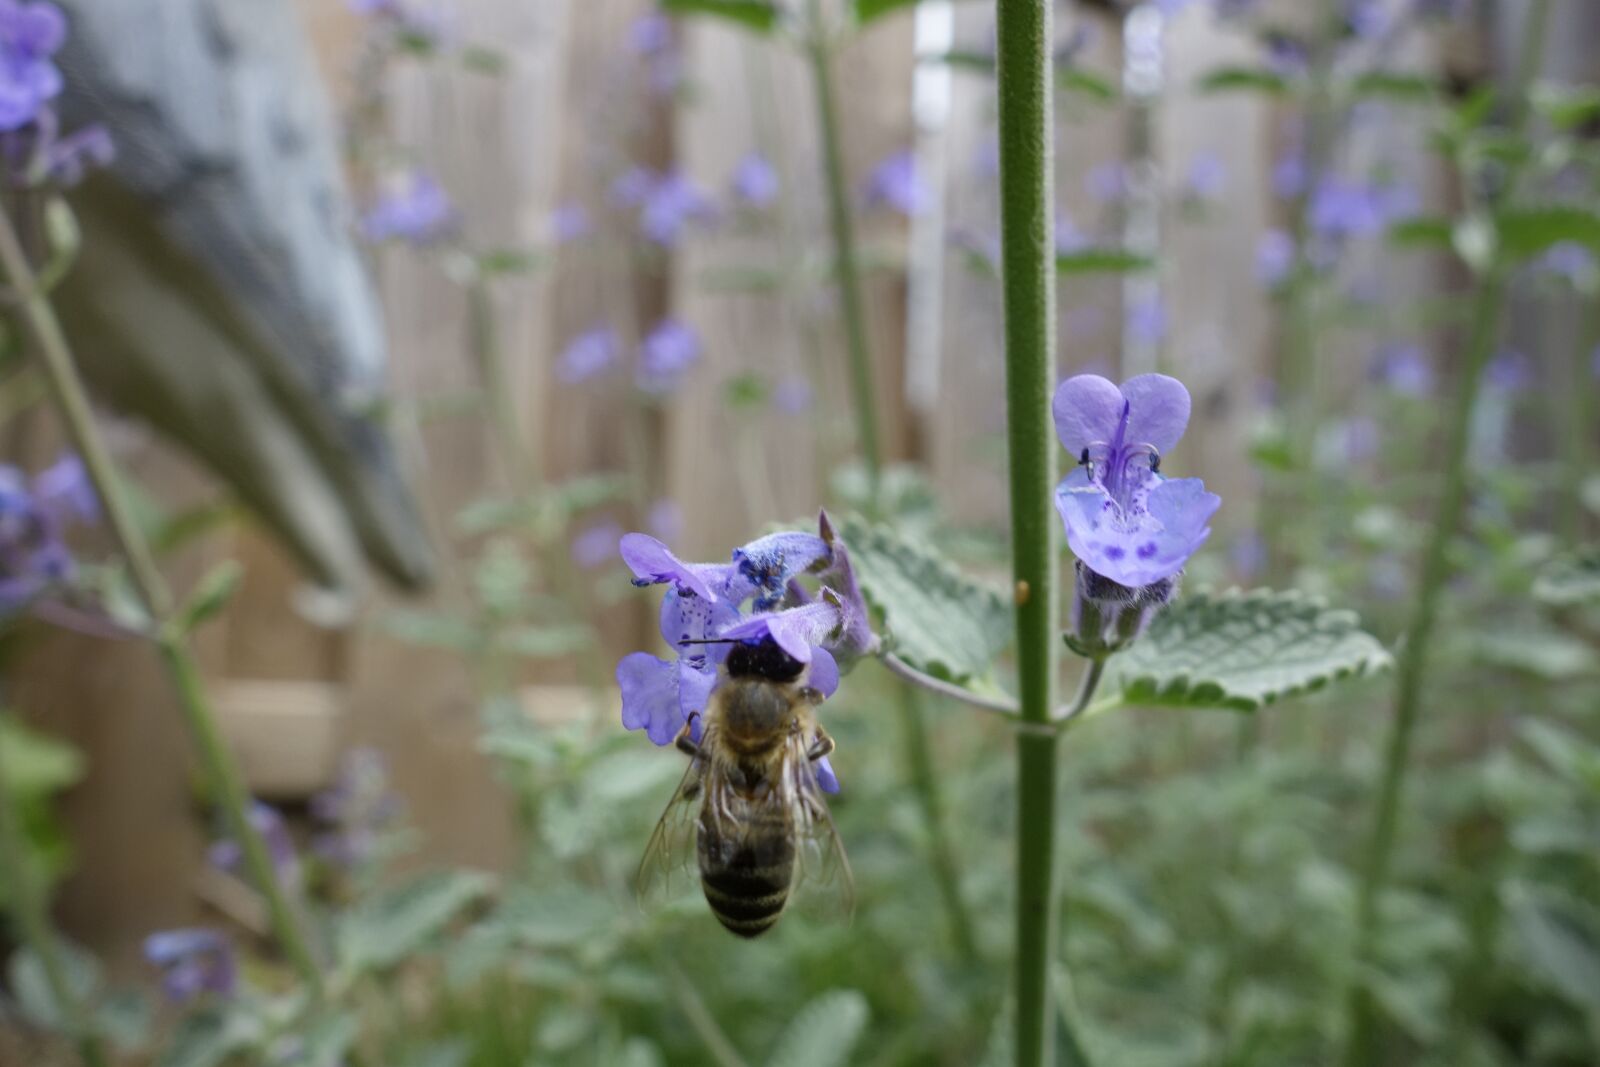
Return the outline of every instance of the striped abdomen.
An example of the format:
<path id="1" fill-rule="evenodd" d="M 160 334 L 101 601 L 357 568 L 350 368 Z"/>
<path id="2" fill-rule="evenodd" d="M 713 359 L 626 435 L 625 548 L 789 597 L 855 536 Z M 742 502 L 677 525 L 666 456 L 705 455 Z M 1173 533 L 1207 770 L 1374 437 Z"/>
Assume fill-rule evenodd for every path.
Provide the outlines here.
<path id="1" fill-rule="evenodd" d="M 795 850 L 791 823 L 787 811 L 744 804 L 738 818 L 729 822 L 734 832 L 724 835 L 715 820 L 703 820 L 696 836 L 703 891 L 714 914 L 727 929 L 741 937 L 754 938 L 774 925 L 786 905 L 794 872 Z"/>

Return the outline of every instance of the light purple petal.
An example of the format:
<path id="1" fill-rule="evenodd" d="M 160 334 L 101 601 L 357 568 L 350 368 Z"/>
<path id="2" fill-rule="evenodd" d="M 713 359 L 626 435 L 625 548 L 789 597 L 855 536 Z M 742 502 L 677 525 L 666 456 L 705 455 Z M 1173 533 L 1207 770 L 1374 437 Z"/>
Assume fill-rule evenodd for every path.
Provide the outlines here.
<path id="1" fill-rule="evenodd" d="M 678 699 L 680 722 L 690 721 L 690 717 L 703 715 L 711 693 L 719 679 L 715 670 L 698 670 L 690 666 L 686 659 L 680 660 L 678 675 Z M 700 735 L 700 719 L 695 717 L 691 737 L 698 742 Z"/>
<path id="2" fill-rule="evenodd" d="M 822 693 L 825 698 L 830 697 L 837 691 L 840 681 L 840 671 L 834 656 L 824 647 L 817 645 L 812 650 L 812 659 L 808 677 L 808 685 Z"/>
<path id="3" fill-rule="evenodd" d="M 1220 504 L 1220 497 L 1206 491 L 1199 479 L 1164 480 L 1149 493 L 1147 513 L 1123 514 L 1102 489 L 1089 483 L 1081 468 L 1065 478 L 1057 490 L 1056 505 L 1066 528 L 1068 543 L 1075 555 L 1094 572 L 1128 587 L 1140 588 L 1177 574 L 1210 533 L 1207 523 Z"/>
<path id="4" fill-rule="evenodd" d="M 644 585 L 670 582 L 709 601 L 715 601 L 717 596 L 704 574 L 679 560 L 662 542 L 646 534 L 634 532 L 624 535 L 619 542 L 619 550 L 624 561 L 635 574 L 635 584 Z"/>
<path id="5" fill-rule="evenodd" d="M 1164 454 L 1170 451 L 1182 437 L 1190 417 L 1191 399 L 1188 390 L 1176 379 L 1162 374 L 1143 374 L 1124 382 L 1120 388 L 1121 395 L 1129 403 L 1129 416 L 1124 438 L 1131 444 L 1147 444 Z"/>
<path id="6" fill-rule="evenodd" d="M 695 668 L 704 668 L 726 658 L 726 645 L 695 644 L 719 636 L 721 630 L 739 620 L 739 611 L 733 603 L 725 599 L 712 602 L 696 595 L 687 595 L 672 587 L 662 599 L 659 618 L 661 636 L 680 656 L 691 661 Z"/>
<path id="7" fill-rule="evenodd" d="M 819 786 L 825 793 L 836 794 L 840 792 L 840 785 L 828 757 L 824 756 L 815 762 L 814 769 Z"/>
<path id="8" fill-rule="evenodd" d="M 1079 375 L 1065 381 L 1058 388 L 1053 399 L 1052 410 L 1059 438 L 1069 453 L 1076 458 L 1092 444 L 1112 441 L 1121 417 L 1124 403 L 1123 394 L 1114 383 L 1097 375 Z"/>
<path id="9" fill-rule="evenodd" d="M 784 651 L 801 663 L 811 663 L 814 649 L 828 639 L 842 624 L 838 609 L 824 600 L 813 603 L 773 613 L 753 616 L 723 630 L 721 636 L 732 639 L 754 641 L 770 636 Z"/>
<path id="10" fill-rule="evenodd" d="M 662 660 L 643 651 L 624 656 L 616 668 L 616 678 L 622 697 L 622 724 L 629 730 L 644 729 L 653 744 L 662 745 L 670 743 L 683 725 L 684 717 L 679 700 L 678 683 L 679 668 L 676 661 Z"/>
<path id="11" fill-rule="evenodd" d="M 735 550 L 732 558 L 740 573 L 765 594 L 757 609 L 773 606 L 782 595 L 789 579 L 832 559 L 829 544 L 817 535 L 796 531 L 784 531 L 760 538 Z"/>

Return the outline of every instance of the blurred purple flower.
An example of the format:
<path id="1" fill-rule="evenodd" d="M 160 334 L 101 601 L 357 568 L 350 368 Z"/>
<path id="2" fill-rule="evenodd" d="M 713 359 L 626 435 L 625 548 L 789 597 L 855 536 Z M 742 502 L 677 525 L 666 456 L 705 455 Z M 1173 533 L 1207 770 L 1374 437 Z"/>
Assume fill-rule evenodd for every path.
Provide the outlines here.
<path id="1" fill-rule="evenodd" d="M 1155 5 L 1162 15 L 1168 18 L 1174 17 L 1190 6 L 1195 0 L 1155 0 Z"/>
<path id="2" fill-rule="evenodd" d="M 1524 353 L 1514 350 L 1503 350 L 1492 357 L 1485 370 L 1485 384 L 1492 389 L 1506 393 L 1522 391 L 1530 386 L 1534 379 L 1534 362 Z"/>
<path id="3" fill-rule="evenodd" d="M 1571 240 L 1555 243 L 1533 263 L 1536 270 L 1562 278 L 1575 287 L 1582 287 L 1592 282 L 1596 275 L 1597 264 L 1593 253 L 1583 244 Z"/>
<path id="4" fill-rule="evenodd" d="M 1204 201 L 1214 200 L 1221 196 L 1225 188 L 1227 176 L 1225 164 L 1216 153 L 1207 151 L 1195 155 L 1190 162 L 1184 181 L 1183 195 L 1191 200 Z"/>
<path id="5" fill-rule="evenodd" d="M 869 207 L 883 205 L 907 217 L 915 216 L 925 210 L 930 193 L 920 179 L 913 153 L 909 150 L 902 150 L 891 155 L 877 165 L 869 176 L 864 193 L 865 204 Z"/>
<path id="6" fill-rule="evenodd" d="M 677 540 L 681 534 L 683 525 L 683 516 L 681 507 L 674 500 L 663 498 L 655 501 L 651 506 L 646 517 L 646 529 L 656 538 L 663 542 L 669 542 Z"/>
<path id="7" fill-rule="evenodd" d="M 1309 57 L 1305 46 L 1295 38 L 1279 33 L 1269 34 L 1266 40 L 1266 63 L 1269 70 L 1280 77 L 1287 79 L 1297 79 L 1305 75 L 1309 68 Z"/>
<path id="8" fill-rule="evenodd" d="M 770 206 L 776 199 L 780 190 L 779 178 L 774 168 L 761 154 L 752 152 L 743 156 L 735 171 L 731 182 L 734 198 L 752 208 L 763 209 Z"/>
<path id="9" fill-rule="evenodd" d="M 582 203 L 570 201 L 557 206 L 552 212 L 549 223 L 553 241 L 558 244 L 565 244 L 589 235 L 592 231 L 592 224 L 588 211 Z"/>
<path id="10" fill-rule="evenodd" d="M 1389 15 L 1380 0 L 1344 0 L 1344 19 L 1351 32 L 1360 38 L 1370 40 L 1382 35 L 1389 26 Z"/>
<path id="11" fill-rule="evenodd" d="M 274 873 L 280 884 L 290 889 L 300 884 L 300 863 L 287 823 L 276 809 L 259 801 L 253 801 L 248 814 L 251 825 L 265 843 Z M 208 850 L 207 857 L 212 866 L 231 873 L 239 873 L 243 863 L 243 851 L 241 845 L 233 838 L 223 838 L 213 843 Z"/>
<path id="12" fill-rule="evenodd" d="M 1268 549 L 1265 540 L 1258 531 L 1252 529 L 1243 532 L 1235 538 L 1229 553 L 1232 566 L 1236 576 L 1241 580 L 1247 582 L 1255 580 L 1265 569 L 1268 559 Z"/>
<path id="13" fill-rule="evenodd" d="M 1287 279 L 1294 265 L 1296 250 L 1294 239 L 1288 232 L 1280 229 L 1272 229 L 1263 233 L 1259 239 L 1256 251 L 1256 277 L 1265 286 L 1276 287 Z"/>
<path id="14" fill-rule="evenodd" d="M 630 25 L 628 31 L 628 47 L 634 54 L 644 56 L 657 54 L 673 46 L 671 18 L 657 11 L 637 17 Z"/>
<path id="15" fill-rule="evenodd" d="M 1085 176 L 1084 183 L 1086 192 L 1096 202 L 1105 205 L 1119 204 L 1127 197 L 1129 190 L 1128 174 L 1122 164 L 1114 162 L 1108 162 L 1094 166 Z"/>
<path id="16" fill-rule="evenodd" d="M 810 410 L 814 401 L 814 391 L 809 381 L 803 376 L 792 374 L 784 377 L 778 382 L 773 391 L 772 402 L 774 409 L 781 413 L 789 415 L 800 415 Z"/>
<path id="17" fill-rule="evenodd" d="M 1349 180 L 1330 173 L 1322 177 L 1313 189 L 1309 218 L 1310 225 L 1319 237 L 1329 241 L 1369 236 L 1382 232 L 1391 223 L 1415 214 L 1418 207 L 1417 193 L 1411 187 L 1392 183 L 1377 185 Z"/>
<path id="18" fill-rule="evenodd" d="M 616 522 L 608 521 L 587 526 L 573 539 L 570 550 L 573 561 L 581 568 L 587 570 L 601 566 L 610 560 L 624 531 Z"/>
<path id="19" fill-rule="evenodd" d="M 1125 316 L 1125 327 L 1132 341 L 1139 344 L 1152 345 L 1161 343 L 1168 334 L 1168 316 L 1164 306 L 1158 297 L 1152 297 L 1129 304 Z"/>
<path id="20" fill-rule="evenodd" d="M 1271 175 L 1271 183 L 1275 195 L 1281 199 L 1290 200 L 1303 194 L 1307 186 L 1307 166 L 1302 149 L 1297 145 L 1281 153 L 1274 163 Z"/>
<path id="21" fill-rule="evenodd" d="M 66 40 L 67 22 L 60 8 L 44 0 L 28 3 L 21 0 L 0 0 L 0 133 L 17 130 L 37 120 L 48 102 L 61 92 L 63 77 L 51 58 Z"/>
<path id="22" fill-rule="evenodd" d="M 701 341 L 692 328 L 676 319 L 666 319 L 657 324 L 641 343 L 636 380 L 638 387 L 646 393 L 661 395 L 672 391 L 686 370 L 701 358 Z"/>
<path id="23" fill-rule="evenodd" d="M 238 977 L 236 962 L 231 944 L 220 932 L 204 928 L 182 928 L 155 933 L 144 939 L 143 950 L 146 959 L 161 970 L 165 996 L 174 1003 L 184 1004 L 207 992 L 226 999 L 236 993 Z"/>
<path id="24" fill-rule="evenodd" d="M 1322 428 L 1318 443 L 1318 458 L 1324 467 L 1330 469 L 1362 463 L 1377 455 L 1381 442 L 1381 433 L 1375 421 L 1364 415 L 1334 420 Z"/>
<path id="25" fill-rule="evenodd" d="M 1426 397 L 1433 393 L 1435 382 L 1433 369 L 1420 346 L 1410 343 L 1390 343 L 1379 348 L 1369 366 L 1369 378 L 1398 394 L 1415 397 Z"/>
<path id="26" fill-rule="evenodd" d="M 1083 252 L 1092 247 L 1092 240 L 1076 223 L 1074 219 L 1064 210 L 1059 210 L 1055 221 L 1054 236 L 1055 252 L 1057 256 L 1067 256 Z"/>
<path id="27" fill-rule="evenodd" d="M 75 522 L 89 522 L 99 517 L 98 501 L 77 456 L 68 453 L 29 482 L 21 470 L 0 464 L 0 618 L 19 612 L 52 587 L 72 577 L 74 563 L 62 537 L 67 526 Z"/>
<path id="28" fill-rule="evenodd" d="M 1176 445 L 1187 426 L 1191 404 L 1187 389 L 1177 380 L 1157 373 L 1133 377 L 1119 386 L 1097 375 L 1080 375 L 1066 380 L 1055 393 L 1052 408 L 1060 442 L 1080 464 L 1057 486 L 1056 501 L 1072 551 L 1092 573 L 1133 590 L 1174 578 L 1210 534 L 1209 521 L 1221 502 L 1196 478 L 1168 480 L 1157 471 L 1161 457 Z"/>
<path id="29" fill-rule="evenodd" d="M 429 175 L 413 170 L 392 177 L 365 216 L 362 225 L 364 237 L 374 243 L 399 239 L 418 245 L 430 244 L 444 236 L 454 228 L 456 221 L 454 208 L 444 189 Z"/>
<path id="30" fill-rule="evenodd" d="M 609 196 L 614 205 L 620 207 L 637 207 L 643 204 L 657 183 L 657 176 L 646 167 L 633 166 L 611 182 Z"/>
<path id="31" fill-rule="evenodd" d="M 402 803 L 390 787 L 387 759 L 377 749 L 359 746 L 344 753 L 334 785 L 312 797 L 310 803 L 311 815 L 326 828 L 312 837 L 312 850 L 325 862 L 347 870 L 358 869 L 374 859 L 381 837 L 391 829 L 401 814 Z"/>
<path id="32" fill-rule="evenodd" d="M 713 220 L 718 214 L 712 199 L 687 177 L 677 172 L 671 172 L 654 181 L 644 196 L 640 218 L 641 229 L 647 237 L 658 244 L 669 245 L 674 243 L 684 228 L 692 222 Z"/>
<path id="33" fill-rule="evenodd" d="M 617 366 L 620 356 L 620 343 L 615 331 L 609 326 L 597 325 L 570 340 L 558 357 L 556 371 L 558 379 L 567 384 L 576 384 L 590 380 L 609 371 Z"/>
<path id="34" fill-rule="evenodd" d="M 103 126 L 96 124 L 81 129 L 64 137 L 56 138 L 52 136 L 42 146 L 45 173 L 53 182 L 69 187 L 77 185 L 90 169 L 108 166 L 116 157 L 115 144 L 108 130 Z M 53 119 L 49 124 L 41 122 L 41 133 L 49 132 L 45 127 L 54 125 Z"/>

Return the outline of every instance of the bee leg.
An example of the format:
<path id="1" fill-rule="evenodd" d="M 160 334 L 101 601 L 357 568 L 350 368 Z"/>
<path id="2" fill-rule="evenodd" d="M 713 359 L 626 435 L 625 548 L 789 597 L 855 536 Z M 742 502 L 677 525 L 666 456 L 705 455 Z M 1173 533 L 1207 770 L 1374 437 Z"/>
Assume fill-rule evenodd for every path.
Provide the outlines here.
<path id="1" fill-rule="evenodd" d="M 825 694 L 816 688 L 809 686 L 804 686 L 798 692 L 798 696 L 801 701 L 812 706 L 817 706 L 823 703 L 826 698 Z"/>
<path id="2" fill-rule="evenodd" d="M 835 750 L 835 742 L 819 724 L 816 729 L 815 739 L 807 753 L 808 760 L 814 762 L 827 756 Z"/>
<path id="3" fill-rule="evenodd" d="M 690 718 L 680 730 L 674 741 L 676 747 L 681 751 L 691 756 L 699 756 L 699 747 L 692 739 L 692 727 L 697 714 L 691 714 Z"/>

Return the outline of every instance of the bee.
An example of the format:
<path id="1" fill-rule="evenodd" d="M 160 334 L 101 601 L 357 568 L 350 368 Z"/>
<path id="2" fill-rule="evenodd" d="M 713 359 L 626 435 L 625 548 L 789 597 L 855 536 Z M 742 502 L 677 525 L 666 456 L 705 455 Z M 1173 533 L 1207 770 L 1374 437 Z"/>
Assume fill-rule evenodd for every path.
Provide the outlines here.
<path id="1" fill-rule="evenodd" d="M 814 709 L 824 695 L 801 681 L 806 667 L 767 638 L 756 644 L 734 643 L 703 716 L 692 716 L 675 739 L 677 747 L 690 756 L 690 764 L 648 843 L 637 880 L 641 899 L 648 897 L 696 857 L 703 894 L 719 923 L 739 937 L 753 938 L 772 928 L 787 908 L 792 891 L 804 879 L 808 894 L 848 912 L 853 888 L 848 864 L 816 775 L 815 763 L 834 750 L 834 741 L 816 721 Z M 696 717 L 700 719 L 699 741 L 694 739 Z"/>

